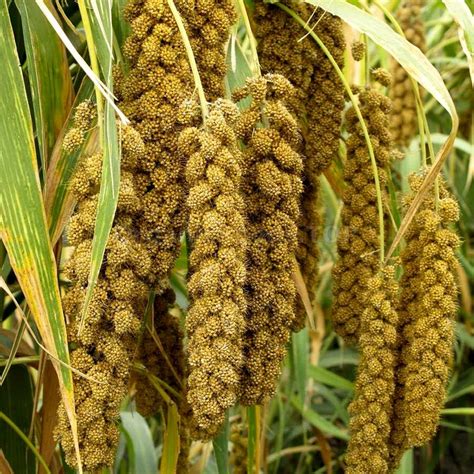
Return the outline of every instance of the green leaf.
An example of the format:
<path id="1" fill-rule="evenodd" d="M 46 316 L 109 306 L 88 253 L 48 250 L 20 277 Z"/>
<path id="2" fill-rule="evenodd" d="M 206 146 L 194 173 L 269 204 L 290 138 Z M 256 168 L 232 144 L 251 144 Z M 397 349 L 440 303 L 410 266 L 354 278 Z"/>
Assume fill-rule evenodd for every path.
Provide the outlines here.
<path id="1" fill-rule="evenodd" d="M 331 435 L 334 437 L 347 441 L 349 440 L 349 436 L 347 431 L 339 428 L 330 422 L 310 408 L 308 407 L 304 407 L 296 397 L 292 397 L 291 402 L 293 405 L 302 415 L 307 421 L 324 433 Z"/>
<path id="2" fill-rule="evenodd" d="M 337 396 L 333 390 L 322 384 L 318 384 L 315 392 L 328 402 L 334 409 L 334 417 L 338 417 L 346 426 L 349 422 L 349 416 L 347 410 L 347 399 L 341 399 Z"/>
<path id="3" fill-rule="evenodd" d="M 10 371 L 5 383 L 0 388 L 0 405 L 1 409 L 16 425 L 25 435 L 28 435 L 31 416 L 33 412 L 33 389 L 28 370 L 25 366 L 13 366 Z M 35 457 L 31 451 L 21 438 L 5 422 L 0 420 L 0 446 L 4 453 L 7 460 L 15 473 L 34 474 L 36 471 L 36 464 Z"/>
<path id="4" fill-rule="evenodd" d="M 229 432 L 229 415 L 227 411 L 225 421 L 222 428 L 219 433 L 213 441 L 214 453 L 219 474 L 229 474 L 228 454 Z"/>
<path id="5" fill-rule="evenodd" d="M 291 363 L 290 367 L 291 371 L 291 378 L 300 399 L 300 403 L 304 403 L 306 392 L 309 364 L 309 360 L 308 356 L 309 350 L 309 344 L 308 329 L 305 328 L 297 333 L 293 333 L 291 339 L 290 354 L 289 354 Z"/>
<path id="6" fill-rule="evenodd" d="M 236 89 L 243 86 L 247 78 L 252 76 L 252 72 L 249 64 L 243 52 L 240 44 L 237 39 L 229 41 L 227 53 L 227 67 L 228 71 L 226 77 L 226 87 L 228 96 Z M 251 99 L 248 97 L 238 103 L 238 106 L 242 111 L 249 107 Z"/>
<path id="7" fill-rule="evenodd" d="M 458 25 L 459 29 L 459 36 L 462 48 L 467 58 L 468 62 L 472 85 L 474 86 L 474 16 L 464 0 L 443 0 L 443 2 L 450 13 Z"/>
<path id="8" fill-rule="evenodd" d="M 180 439 L 178 426 L 179 420 L 179 416 L 176 404 L 172 402 L 168 404 L 168 408 L 166 428 L 164 434 L 163 447 L 163 451 L 160 466 L 160 474 L 175 474 L 180 450 Z"/>
<path id="9" fill-rule="evenodd" d="M 448 408 L 444 409 L 441 411 L 442 415 L 464 415 L 473 416 L 474 414 L 474 407 L 460 407 L 458 408 Z"/>
<path id="10" fill-rule="evenodd" d="M 128 36 L 130 31 L 130 27 L 128 22 L 124 20 L 122 12 L 128 0 L 116 0 L 113 2 L 112 15 L 113 27 L 114 31 L 118 44 L 121 49 L 125 40 Z"/>
<path id="11" fill-rule="evenodd" d="M 43 172 L 46 173 L 51 152 L 67 117 L 73 98 L 72 81 L 65 48 L 53 29 L 35 2 L 30 0 L 16 0 L 15 2 L 21 14 L 23 34 L 27 56 L 27 65 L 33 105 L 36 129 L 43 168 Z M 47 0 L 46 4 L 50 10 L 54 12 L 51 2 Z"/>
<path id="12" fill-rule="evenodd" d="M 122 411 L 120 415 L 123 429 L 127 435 L 127 449 L 131 464 L 131 472 L 147 474 L 153 474 L 157 472 L 157 460 L 151 433 L 145 419 L 137 412 Z"/>
<path id="13" fill-rule="evenodd" d="M 413 474 L 414 462 L 413 449 L 409 449 L 411 450 L 406 451 L 403 456 L 400 463 L 399 467 L 396 472 L 396 474 Z"/>
<path id="14" fill-rule="evenodd" d="M 309 371 L 311 377 L 316 381 L 329 386 L 345 390 L 352 392 L 354 388 L 353 383 L 346 379 L 328 370 L 321 367 L 314 366 L 310 366 Z"/>
<path id="15" fill-rule="evenodd" d="M 100 142 L 103 154 L 103 161 L 102 176 L 94 235 L 92 245 L 91 265 L 88 282 L 88 286 L 83 309 L 83 320 L 86 315 L 101 268 L 109 235 L 112 227 L 118 200 L 120 181 L 120 148 L 117 131 L 115 112 L 110 103 L 106 100 L 103 118 L 100 104 L 103 100 L 98 92 L 97 97 L 99 114 Z M 113 34 L 112 19 L 112 0 L 101 1 L 89 0 L 88 4 L 91 8 L 91 30 L 93 42 L 88 39 L 89 48 L 96 48 L 97 58 L 101 67 L 104 81 L 108 88 L 112 90 Z M 81 13 L 85 14 L 86 10 L 81 9 Z M 88 21 L 83 16 L 83 22 Z"/>
<path id="16" fill-rule="evenodd" d="M 472 434 L 474 434 L 474 429 L 466 426 L 455 423 L 444 421 L 440 421 L 439 425 L 453 430 L 462 431 Z"/>
<path id="17" fill-rule="evenodd" d="M 9 17 L 6 0 L 0 0 L 0 47 L 3 71 L 0 77 L 0 168 L 0 235 L 7 250 L 12 267 L 24 294 L 45 346 L 53 359 L 53 363 L 58 374 L 61 392 L 66 410 L 68 414 L 77 448 L 77 431 L 74 407 L 74 397 L 65 326 L 61 304 L 55 260 L 49 238 L 39 181 L 34 140 L 26 94 Z"/>
<path id="18" fill-rule="evenodd" d="M 342 349 L 336 349 L 327 351 L 322 354 L 317 367 L 327 368 L 326 369 L 334 367 L 342 367 L 346 365 L 357 365 L 359 361 L 359 357 L 358 352 L 351 348 L 344 348 Z"/>

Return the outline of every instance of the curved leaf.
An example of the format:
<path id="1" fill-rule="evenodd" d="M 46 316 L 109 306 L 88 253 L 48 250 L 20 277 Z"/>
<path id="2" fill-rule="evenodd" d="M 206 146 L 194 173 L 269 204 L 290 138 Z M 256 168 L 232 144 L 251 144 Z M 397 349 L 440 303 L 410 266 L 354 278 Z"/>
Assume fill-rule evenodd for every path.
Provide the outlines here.
<path id="1" fill-rule="evenodd" d="M 6 0 L 0 0 L 0 51 L 2 51 L 2 73 L 0 77 L 0 166 L 0 235 L 7 250 L 12 267 L 17 277 L 46 348 L 55 358 L 53 362 L 59 378 L 62 397 L 67 411 L 78 451 L 76 418 L 74 408 L 74 396 L 65 325 L 62 311 L 55 260 L 50 242 L 40 187 L 32 126 L 22 74 L 18 58 Z"/>
<path id="2" fill-rule="evenodd" d="M 73 99 L 72 81 L 65 48 L 53 29 L 36 4 L 30 0 L 15 0 L 21 15 L 27 60 L 28 73 L 33 102 L 35 123 L 44 174 L 46 171 L 50 154 L 66 119 Z M 46 2 L 49 9 L 54 12 L 51 2 Z"/>

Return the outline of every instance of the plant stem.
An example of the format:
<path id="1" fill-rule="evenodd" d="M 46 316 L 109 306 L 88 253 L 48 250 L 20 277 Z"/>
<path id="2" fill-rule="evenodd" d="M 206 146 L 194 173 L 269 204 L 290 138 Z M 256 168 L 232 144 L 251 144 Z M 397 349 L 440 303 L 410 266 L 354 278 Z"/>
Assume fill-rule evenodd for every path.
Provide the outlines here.
<path id="1" fill-rule="evenodd" d="M 209 113 L 205 95 L 194 54 L 191 45 L 190 41 L 180 14 L 175 5 L 173 0 L 167 0 L 170 9 L 173 15 L 182 38 L 192 72 L 196 88 L 198 93 L 202 116 L 203 122 L 206 120 Z"/>
<path id="2" fill-rule="evenodd" d="M 85 0 L 78 0 L 78 4 L 83 24 L 86 37 L 86 41 L 91 64 L 91 68 L 95 75 L 100 78 L 100 72 L 99 65 L 95 48 L 94 38 L 88 13 L 87 8 L 85 4 Z M 95 91 L 97 106 L 98 127 L 101 128 L 103 123 L 103 99 L 101 91 L 95 83 Z M 102 134 L 100 134 L 101 140 L 102 142 Z"/>
<path id="3" fill-rule="evenodd" d="M 18 426 L 8 417 L 4 413 L 0 411 L 0 419 L 4 420 L 18 435 L 25 443 L 29 447 L 43 467 L 47 474 L 51 474 L 51 472 L 43 457 L 41 455 L 37 449 L 33 444 Z"/>
<path id="4" fill-rule="evenodd" d="M 40 356 L 25 356 L 23 357 L 18 357 L 14 358 L 11 362 L 11 365 L 17 365 L 28 364 L 32 363 L 37 362 L 40 360 Z M 0 367 L 3 367 L 7 365 L 8 361 L 7 359 L 3 359 L 5 360 L 0 360 Z"/>

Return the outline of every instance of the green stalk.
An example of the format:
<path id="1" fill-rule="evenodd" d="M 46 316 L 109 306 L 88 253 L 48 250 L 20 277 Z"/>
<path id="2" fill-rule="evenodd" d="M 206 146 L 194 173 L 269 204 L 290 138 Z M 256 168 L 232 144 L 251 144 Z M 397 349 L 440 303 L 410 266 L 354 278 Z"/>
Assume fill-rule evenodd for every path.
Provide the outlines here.
<path id="1" fill-rule="evenodd" d="M 26 356 L 22 357 L 18 357 L 14 358 L 11 362 L 11 365 L 18 365 L 34 363 L 39 361 L 40 360 L 40 356 Z M 8 360 L 6 359 L 2 359 L 4 360 L 0 360 L 0 367 L 4 367 L 8 364 Z"/>
<path id="2" fill-rule="evenodd" d="M 94 37 L 86 5 L 85 4 L 85 0 L 78 0 L 78 4 L 84 28 L 92 70 L 96 76 L 100 78 L 100 69 L 95 48 Z M 95 92 L 97 104 L 98 126 L 101 127 L 103 122 L 103 100 L 102 93 L 95 83 Z M 102 141 L 102 134 L 100 134 L 101 139 Z"/>
<path id="3" fill-rule="evenodd" d="M 0 241 L 0 273 L 1 271 L 2 273 L 4 263 L 7 256 L 5 247 L 2 241 Z M 5 294 L 6 293 L 1 290 L 0 291 L 0 324 L 3 320 L 4 306 L 5 298 Z M 1 273 L 0 274 L 4 279 L 7 278 L 7 275 L 1 275 Z"/>
<path id="4" fill-rule="evenodd" d="M 225 420 L 223 425 L 217 436 L 213 440 L 214 455 L 218 469 L 218 474 L 229 474 L 228 445 L 228 441 L 230 432 L 229 419 L 229 414 L 226 410 Z"/>
<path id="5" fill-rule="evenodd" d="M 369 44 L 367 35 L 363 34 L 362 37 L 365 46 L 364 69 L 364 76 L 365 84 L 369 84 L 370 80 L 370 71 L 369 50 Z"/>
<path id="6" fill-rule="evenodd" d="M 0 419 L 4 420 L 18 435 L 25 443 L 29 447 L 33 453 L 45 470 L 46 474 L 51 474 L 51 472 L 43 457 L 41 455 L 37 449 L 33 444 L 18 426 L 8 417 L 4 413 L 0 411 Z"/>
<path id="7" fill-rule="evenodd" d="M 385 253 L 384 249 L 385 245 L 384 226 L 384 214 L 381 189 L 377 165 L 374 152 L 366 124 L 363 117 L 356 99 L 341 69 L 325 45 L 317 35 L 296 12 L 285 5 L 278 2 L 276 5 L 291 16 L 294 20 L 302 26 L 317 43 L 329 60 L 336 71 L 350 99 L 360 123 L 363 132 L 371 162 L 374 178 L 376 190 L 377 204 L 379 223 L 379 242 L 380 248 L 379 257 L 382 264 L 385 259 Z"/>
<path id="8" fill-rule="evenodd" d="M 159 393 L 165 401 L 167 403 L 174 403 L 169 396 L 165 390 L 169 391 L 178 401 L 183 396 L 167 383 L 158 377 L 153 374 L 140 363 L 134 362 L 131 367 L 134 371 L 140 374 L 145 375 L 153 386 Z"/>
<path id="9" fill-rule="evenodd" d="M 203 122 L 204 122 L 209 114 L 208 107 L 205 95 L 194 54 L 191 45 L 190 41 L 180 14 L 175 5 L 173 0 L 167 0 L 170 9 L 173 15 L 181 35 L 191 68 L 196 88 L 198 92 Z"/>

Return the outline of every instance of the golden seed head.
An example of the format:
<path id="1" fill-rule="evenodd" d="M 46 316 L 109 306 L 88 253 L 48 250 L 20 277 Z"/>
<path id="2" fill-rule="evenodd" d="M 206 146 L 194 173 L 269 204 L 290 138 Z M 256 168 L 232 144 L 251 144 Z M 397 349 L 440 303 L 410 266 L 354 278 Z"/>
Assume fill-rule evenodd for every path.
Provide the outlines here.
<path id="1" fill-rule="evenodd" d="M 351 51 L 353 59 L 358 62 L 362 60 L 365 54 L 366 50 L 366 46 L 364 42 L 360 41 L 353 41 L 351 45 Z"/>

